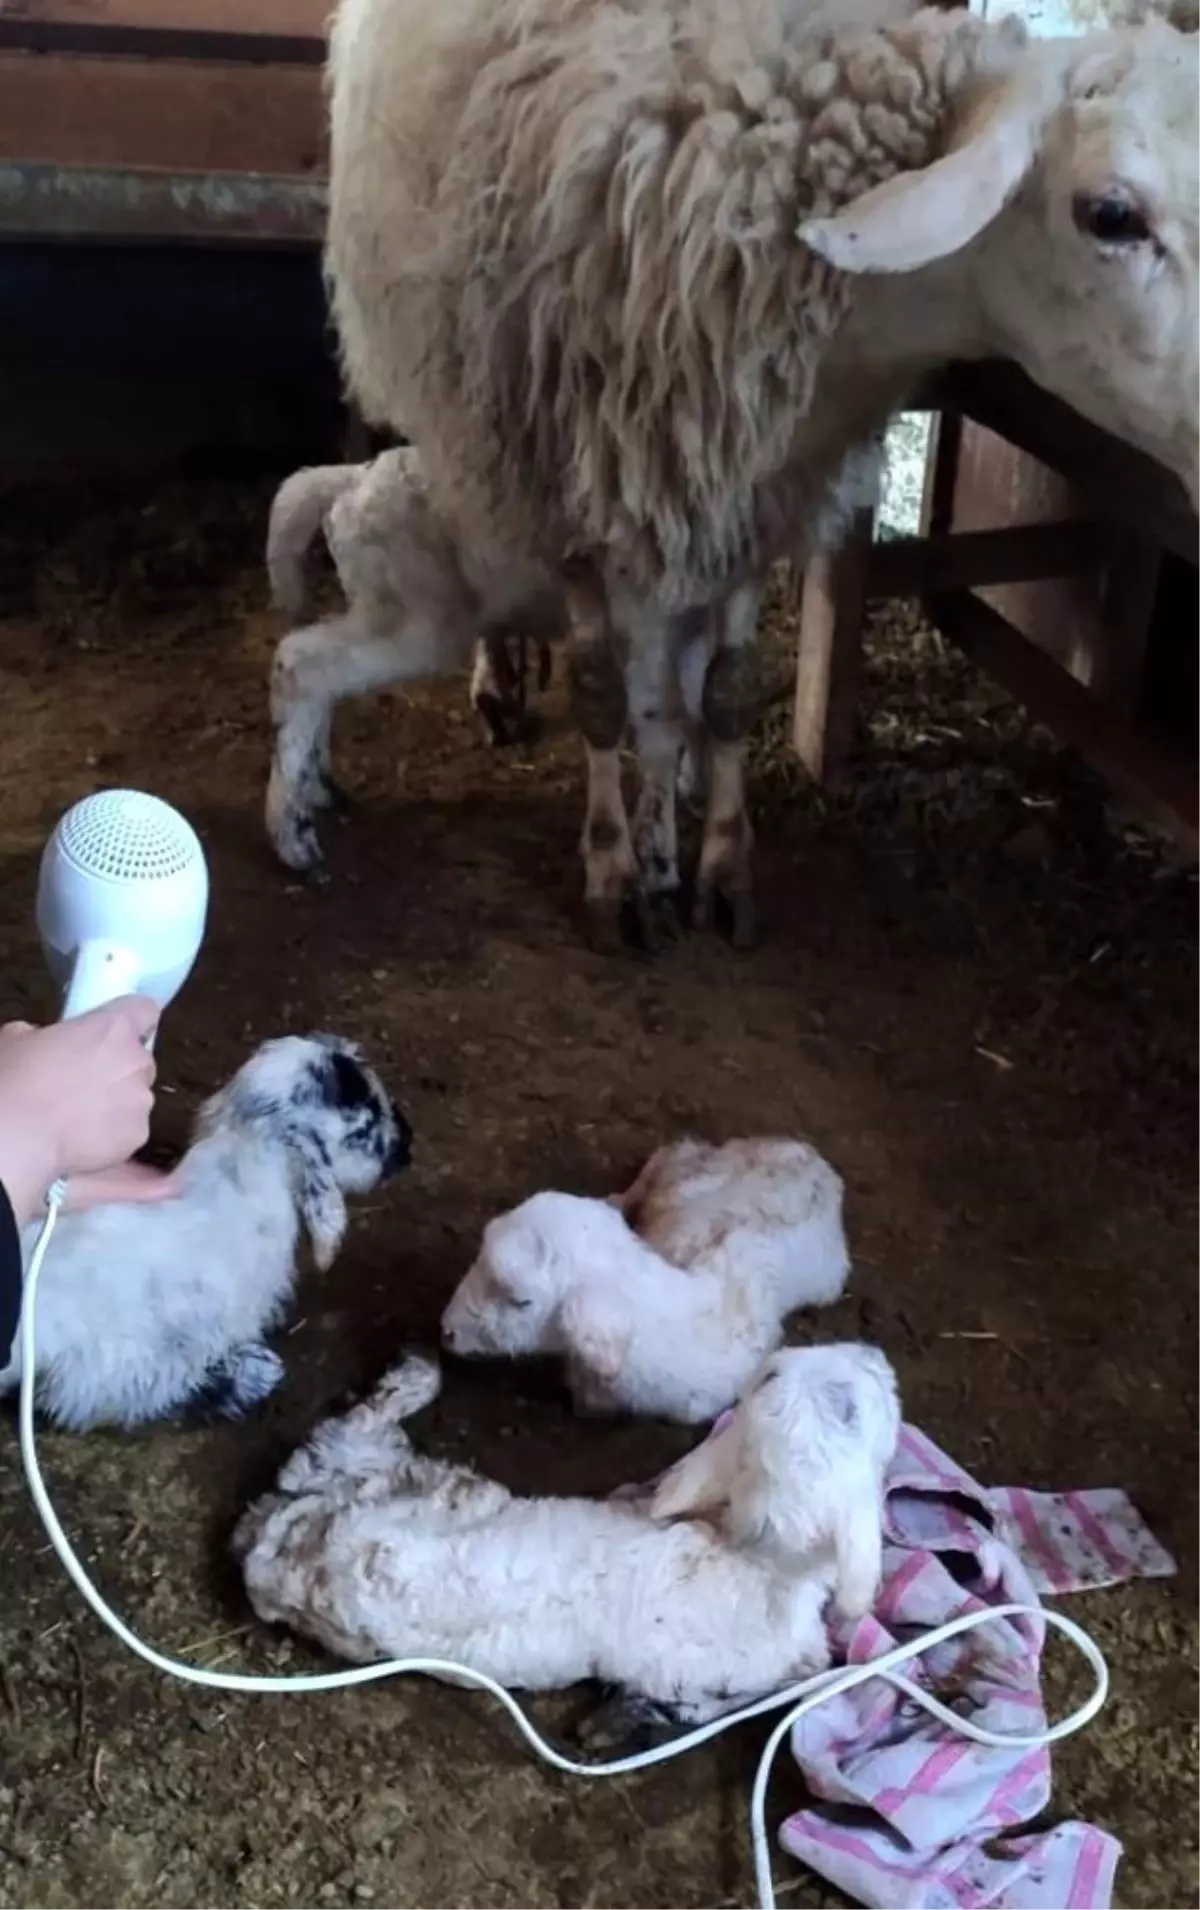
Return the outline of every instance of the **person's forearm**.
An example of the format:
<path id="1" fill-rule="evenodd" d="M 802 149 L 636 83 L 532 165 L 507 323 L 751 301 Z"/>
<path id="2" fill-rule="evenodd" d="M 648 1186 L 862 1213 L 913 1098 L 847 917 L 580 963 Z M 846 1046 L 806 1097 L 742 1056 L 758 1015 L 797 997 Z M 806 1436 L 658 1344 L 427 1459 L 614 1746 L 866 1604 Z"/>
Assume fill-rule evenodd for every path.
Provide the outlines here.
<path id="1" fill-rule="evenodd" d="M 18 1227 L 23 1226 L 37 1214 L 53 1177 L 53 1169 L 41 1136 L 0 1115 L 0 1181 L 5 1189 Z"/>
<path id="2" fill-rule="evenodd" d="M 18 1220 L 4 1185 L 0 1181 L 0 1361 L 9 1362 L 19 1323 L 22 1291 L 22 1265 L 20 1232 Z"/>

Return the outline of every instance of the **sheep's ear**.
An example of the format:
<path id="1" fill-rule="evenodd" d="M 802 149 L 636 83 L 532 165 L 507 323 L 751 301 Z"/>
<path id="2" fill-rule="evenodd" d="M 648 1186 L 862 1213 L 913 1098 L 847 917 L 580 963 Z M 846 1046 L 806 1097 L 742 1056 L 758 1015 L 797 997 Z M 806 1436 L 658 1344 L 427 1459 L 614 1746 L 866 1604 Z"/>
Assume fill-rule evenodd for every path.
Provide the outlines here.
<path id="1" fill-rule="evenodd" d="M 1025 61 L 1018 73 L 991 89 L 980 106 L 968 116 L 951 151 L 925 169 L 902 173 L 869 191 L 834 216 L 805 222 L 798 229 L 799 240 L 834 266 L 850 273 L 900 273 L 914 271 L 954 254 L 985 230 L 1012 198 L 1032 167 L 1051 100 L 1048 77 L 1033 60 Z"/>
<path id="2" fill-rule="evenodd" d="M 882 1577 L 882 1522 L 878 1495 L 865 1480 L 862 1491 L 847 1492 L 843 1500 L 834 1534 L 836 1577 L 834 1595 L 837 1606 L 846 1618 L 856 1620 L 866 1615 L 873 1605 Z"/>
<path id="3" fill-rule="evenodd" d="M 570 1294 L 563 1306 L 561 1322 L 565 1338 L 581 1364 L 606 1385 L 616 1381 L 628 1352 L 632 1337 L 632 1331 L 627 1319 L 610 1297 L 584 1291 Z"/>
<path id="4" fill-rule="evenodd" d="M 340 1247 L 347 1225 L 347 1214 L 343 1194 L 334 1176 L 328 1153 L 319 1136 L 311 1135 L 297 1142 L 301 1163 L 299 1198 L 300 1212 L 311 1239 L 315 1263 L 320 1271 L 326 1271 L 332 1264 Z"/>
<path id="5" fill-rule="evenodd" d="M 725 1469 L 716 1463 L 718 1438 L 712 1437 L 688 1454 L 659 1480 L 650 1502 L 649 1516 L 656 1521 L 666 1522 L 682 1519 L 713 1519 L 729 1505 L 729 1483 Z"/>

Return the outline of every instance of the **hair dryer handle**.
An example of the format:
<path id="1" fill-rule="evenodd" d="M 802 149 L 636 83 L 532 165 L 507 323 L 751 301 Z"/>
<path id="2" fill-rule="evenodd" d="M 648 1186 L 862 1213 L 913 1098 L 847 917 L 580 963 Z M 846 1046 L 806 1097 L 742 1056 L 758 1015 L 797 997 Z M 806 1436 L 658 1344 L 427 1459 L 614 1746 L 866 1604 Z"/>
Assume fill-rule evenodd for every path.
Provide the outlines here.
<path id="1" fill-rule="evenodd" d="M 61 1019 L 65 1020 L 80 1015 L 125 995 L 135 992 L 140 970 L 137 959 L 129 949 L 111 941 L 93 940 L 82 944 L 78 950 L 71 978 L 65 993 Z"/>

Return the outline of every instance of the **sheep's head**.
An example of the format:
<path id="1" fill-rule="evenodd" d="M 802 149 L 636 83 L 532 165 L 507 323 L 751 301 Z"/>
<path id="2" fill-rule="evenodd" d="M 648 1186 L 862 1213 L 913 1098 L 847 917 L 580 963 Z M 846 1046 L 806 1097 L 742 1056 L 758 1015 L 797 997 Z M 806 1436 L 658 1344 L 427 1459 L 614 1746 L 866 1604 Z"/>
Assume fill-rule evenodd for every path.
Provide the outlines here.
<path id="1" fill-rule="evenodd" d="M 881 1352 L 865 1344 L 849 1344 L 777 1351 L 764 1362 L 726 1425 L 662 1478 L 649 1508 L 654 1519 L 701 1517 L 716 1523 L 735 1544 L 769 1547 L 777 1557 L 802 1565 L 825 1553 L 834 1559 L 836 1601 L 848 1617 L 858 1617 L 871 1607 L 881 1572 L 883 1478 L 899 1438 L 900 1412 L 894 1372 Z"/>
<path id="2" fill-rule="evenodd" d="M 365 1192 L 407 1164 L 411 1156 L 412 1129 L 354 1043 L 320 1033 L 308 1037 L 289 1036 L 264 1043 L 227 1086 L 202 1111 L 198 1131 L 210 1134 L 222 1128 L 255 1128 L 277 1137 L 292 1158 L 298 1203 L 312 1239 L 315 1259 L 322 1269 L 332 1264 L 346 1226 L 345 1194 Z"/>
<path id="3" fill-rule="evenodd" d="M 1141 24 L 1070 39 L 1025 43 L 1018 22 L 993 27 L 992 69 L 967 80 L 948 152 L 927 168 L 899 174 L 832 216 L 801 227 L 805 242 L 836 266 L 853 273 L 913 273 L 961 254 L 961 289 L 980 329 L 970 349 L 1014 358 L 1037 381 L 1095 423 L 1156 457 L 1198 498 L 1197 222 L 1199 97 L 1196 37 L 1152 15 Z"/>
<path id="4" fill-rule="evenodd" d="M 559 1317 L 572 1240 L 577 1232 L 575 1211 L 591 1205 L 564 1194 L 542 1193 L 488 1223 L 477 1258 L 456 1290 L 442 1317 L 442 1338 L 449 1350 L 467 1356 L 522 1356 L 562 1352 Z"/>

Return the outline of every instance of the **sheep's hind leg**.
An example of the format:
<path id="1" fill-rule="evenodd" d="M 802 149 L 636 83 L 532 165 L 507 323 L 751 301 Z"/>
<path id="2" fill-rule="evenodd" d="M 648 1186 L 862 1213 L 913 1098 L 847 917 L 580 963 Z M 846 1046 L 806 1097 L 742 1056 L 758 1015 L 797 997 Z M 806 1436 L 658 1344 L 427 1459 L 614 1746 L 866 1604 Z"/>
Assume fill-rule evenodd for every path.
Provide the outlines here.
<path id="1" fill-rule="evenodd" d="M 745 801 L 744 768 L 747 736 L 760 712 L 763 700 L 762 668 L 756 635 L 762 591 L 755 585 L 736 590 L 722 607 L 718 647 L 705 675 L 702 710 L 708 735 L 706 811 L 693 910 L 693 925 L 699 929 L 712 926 L 718 897 L 728 905 L 732 920 L 732 943 L 740 949 L 751 946 L 756 935 L 752 869 L 753 833 Z"/>

